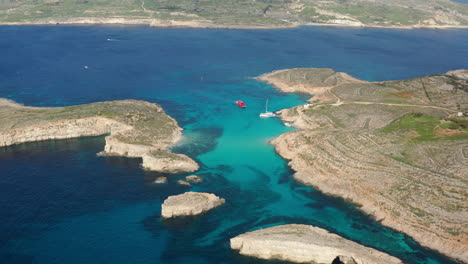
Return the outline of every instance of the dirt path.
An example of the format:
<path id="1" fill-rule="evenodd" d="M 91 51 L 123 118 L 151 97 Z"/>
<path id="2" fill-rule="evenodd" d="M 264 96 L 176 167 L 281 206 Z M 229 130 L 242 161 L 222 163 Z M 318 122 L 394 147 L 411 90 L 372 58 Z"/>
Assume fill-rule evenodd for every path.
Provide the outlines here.
<path id="1" fill-rule="evenodd" d="M 141 7 L 142 8 L 144 12 L 148 12 L 149 11 L 145 8 L 144 4 L 145 6 L 145 2 L 142 0 Z"/>
<path id="2" fill-rule="evenodd" d="M 380 105 L 394 106 L 405 107 L 412 107 L 431 108 L 446 111 L 451 113 L 455 113 L 459 111 L 447 108 L 435 106 L 425 105 L 404 104 L 391 103 L 371 102 L 346 101 L 342 99 L 333 92 L 332 88 L 327 90 L 329 94 L 336 98 L 339 103 L 340 101 L 340 104 L 354 104 L 369 105 L 373 104 Z"/>

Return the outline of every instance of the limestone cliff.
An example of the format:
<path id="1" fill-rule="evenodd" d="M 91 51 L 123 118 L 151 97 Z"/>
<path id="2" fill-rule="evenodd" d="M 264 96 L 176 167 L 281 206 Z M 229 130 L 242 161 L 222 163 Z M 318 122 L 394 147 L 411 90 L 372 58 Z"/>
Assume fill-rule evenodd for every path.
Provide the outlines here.
<path id="1" fill-rule="evenodd" d="M 366 247 L 317 227 L 305 225 L 290 224 L 288 225 L 276 226 L 242 234 L 230 240 L 231 248 L 239 251 L 240 254 L 269 260 L 275 259 L 300 263 L 307 263 L 330 264 L 336 259 L 347 259 L 358 264 L 380 264 L 385 263 L 390 264 L 402 263 L 399 259 L 371 248 Z"/>
<path id="2" fill-rule="evenodd" d="M 72 138 L 87 136 L 109 135 L 105 138 L 106 142 L 102 155 L 113 155 L 142 158 L 144 168 L 151 170 L 167 172 L 177 172 L 181 171 L 192 172 L 198 169 L 198 165 L 186 155 L 172 153 L 166 148 L 177 141 L 181 135 L 181 130 L 176 121 L 163 112 L 160 106 L 146 102 L 130 100 L 106 102 L 67 107 L 49 108 L 26 107 L 7 100 L 3 99 L 0 102 L 0 148 L 16 144 L 37 141 Z M 165 154 L 163 158 L 161 153 Z"/>
<path id="3" fill-rule="evenodd" d="M 187 192 L 180 195 L 171 196 L 166 199 L 162 205 L 162 216 L 165 218 L 170 218 L 180 216 L 184 216 L 197 215 L 210 210 L 221 205 L 225 203 L 225 200 L 213 194 L 207 193 L 191 192 Z"/>
<path id="4" fill-rule="evenodd" d="M 290 161 L 289 165 L 296 171 L 294 178 L 304 184 L 313 186 L 325 193 L 345 198 L 359 205 L 360 209 L 386 225 L 409 235 L 424 246 L 434 249 L 448 256 L 468 263 L 467 209 L 468 149 L 468 71 L 460 70 L 405 80 L 380 82 L 366 82 L 345 78 L 329 69 L 293 69 L 274 72 L 261 78 L 285 92 L 306 92 L 314 95 L 313 100 L 319 102 L 303 105 L 280 111 L 280 117 L 301 130 L 281 135 L 272 142 L 279 154 Z"/>

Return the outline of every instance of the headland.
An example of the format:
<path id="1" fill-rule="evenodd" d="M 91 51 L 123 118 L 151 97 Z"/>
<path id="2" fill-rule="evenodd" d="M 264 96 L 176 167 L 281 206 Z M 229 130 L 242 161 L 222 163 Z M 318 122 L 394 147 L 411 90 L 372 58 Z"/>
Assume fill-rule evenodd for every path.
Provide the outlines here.
<path id="1" fill-rule="evenodd" d="M 198 170 L 198 164 L 185 155 L 171 152 L 168 147 L 178 141 L 181 136 L 181 129 L 175 120 L 165 113 L 161 106 L 144 101 L 128 100 L 102 102 L 65 107 L 49 107 L 45 108 L 24 106 L 6 99 L 0 99 L 0 147 L 29 142 L 58 139 L 74 138 L 78 137 L 108 135 L 105 139 L 106 143 L 101 155 L 112 155 L 137 158 L 142 158 L 142 165 L 145 169 L 164 172 L 192 172 Z"/>
<path id="2" fill-rule="evenodd" d="M 349 200 L 382 224 L 407 234 L 423 245 L 468 264 L 467 202 L 468 156 L 468 70 L 460 70 L 401 81 L 365 82 L 343 73 L 337 73 L 330 69 L 291 69 L 273 72 L 259 77 L 260 81 L 265 81 L 286 92 L 313 93 L 315 103 L 302 105 L 280 111 L 280 115 L 283 120 L 291 123 L 300 130 L 281 135 L 272 142 L 279 154 L 290 161 L 289 165 L 296 171 L 294 178 L 304 184 L 313 186 L 326 193 Z"/>
<path id="3" fill-rule="evenodd" d="M 238 250 L 240 254 L 268 260 L 280 260 L 301 263 L 308 263 L 331 264 L 339 263 L 348 264 L 379 264 L 383 263 L 392 264 L 402 264 L 401 260 L 384 253 L 371 248 L 366 247 L 320 228 L 308 225 L 288 224 L 258 230 L 242 234 L 230 240 L 230 244 L 232 249 Z"/>

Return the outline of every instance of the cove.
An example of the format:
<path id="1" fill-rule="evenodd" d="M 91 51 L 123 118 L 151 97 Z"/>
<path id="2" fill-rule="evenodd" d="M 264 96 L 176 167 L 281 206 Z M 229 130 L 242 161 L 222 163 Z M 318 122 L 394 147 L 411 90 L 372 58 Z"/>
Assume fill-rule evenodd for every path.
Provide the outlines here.
<path id="1" fill-rule="evenodd" d="M 405 235 L 383 227 L 345 201 L 325 195 L 295 182 L 285 160 L 281 159 L 268 143 L 271 138 L 292 130 L 275 119 L 260 120 L 257 115 L 264 110 L 265 99 L 269 98 L 271 111 L 304 103 L 308 96 L 284 94 L 251 78 L 276 69 L 300 67 L 329 67 L 369 81 L 409 78 L 466 67 L 468 30 L 416 30 L 354 29 L 311 27 L 279 30 L 162 29 L 143 27 L 28 27 L 0 26 L 0 95 L 28 105 L 45 106 L 63 106 L 99 101 L 134 98 L 158 103 L 185 128 L 184 139 L 174 148 L 195 158 L 202 166 L 198 173 L 205 181 L 190 188 L 177 185 L 176 181 L 186 175 L 171 176 L 167 185 L 151 184 L 158 174 L 143 171 L 136 159 L 95 157 L 103 145 L 103 137 L 32 143 L 0 149 L 0 217 L 0 258 L 11 263 L 261 263 L 257 260 L 238 256 L 229 249 L 229 238 L 254 229 L 286 223 L 310 224 L 325 228 L 342 236 L 401 258 L 406 263 L 452 263 L 449 259 L 421 247 Z M 178 221 L 161 221 L 160 205 L 167 196 L 190 190 L 214 193 L 226 199 L 225 205 L 202 216 Z M 232 104 L 238 98 L 247 103 L 247 109 L 241 109 Z"/>

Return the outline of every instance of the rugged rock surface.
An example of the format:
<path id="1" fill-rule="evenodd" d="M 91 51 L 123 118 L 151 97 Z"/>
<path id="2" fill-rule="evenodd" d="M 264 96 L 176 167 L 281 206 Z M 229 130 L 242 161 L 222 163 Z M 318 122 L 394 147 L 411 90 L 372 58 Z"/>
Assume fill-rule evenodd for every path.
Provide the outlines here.
<path id="1" fill-rule="evenodd" d="M 158 184 L 163 184 L 167 183 L 167 177 L 165 177 L 161 176 L 161 177 L 156 178 L 153 183 Z"/>
<path id="2" fill-rule="evenodd" d="M 331 264 L 357 264 L 356 260 L 351 257 L 347 256 L 337 256 L 333 261 Z"/>
<path id="3" fill-rule="evenodd" d="M 143 155 L 142 158 L 143 162 L 142 165 L 146 170 L 161 171 L 170 173 L 185 172 L 193 172 L 199 169 L 199 165 L 194 161 L 187 156 L 182 154 L 176 154 L 169 151 L 159 151 L 157 152 L 150 152 L 150 155 Z M 163 155 L 160 154 L 163 153 Z"/>
<path id="4" fill-rule="evenodd" d="M 353 263 L 351 260 L 358 264 L 363 264 L 402 263 L 399 259 L 374 249 L 363 246 L 320 228 L 306 225 L 302 225 L 290 224 L 263 229 L 243 234 L 231 239 L 230 241 L 232 249 L 239 250 L 240 254 L 269 260 L 274 259 L 302 263 L 313 263 L 326 264 L 337 263 L 335 259 L 346 260 L 346 263 Z"/>
<path id="5" fill-rule="evenodd" d="M 278 153 L 290 161 L 289 165 L 296 171 L 294 178 L 304 184 L 313 186 L 326 193 L 345 198 L 359 205 L 361 210 L 373 216 L 383 224 L 408 234 L 424 246 L 429 247 L 458 260 L 468 263 L 467 209 L 468 151 L 468 88 L 467 70 L 460 70 L 401 81 L 375 82 L 341 82 L 335 78 L 336 74 L 327 69 L 293 69 L 290 74 L 287 69 L 274 76 L 280 81 L 271 82 L 283 91 L 298 91 L 294 87 L 307 87 L 300 92 L 319 93 L 320 102 L 291 108 L 280 111 L 282 119 L 303 130 L 286 133 L 272 141 Z"/>
<path id="6" fill-rule="evenodd" d="M 142 158 L 144 168 L 151 170 L 166 172 L 192 172 L 198 169 L 198 165 L 186 155 L 172 153 L 166 148 L 177 141 L 181 135 L 181 130 L 176 121 L 163 112 L 160 106 L 146 102 L 130 100 L 96 103 L 76 106 L 52 108 L 26 107 L 5 99 L 0 99 L 0 147 L 28 142 L 110 134 L 105 139 L 106 143 L 102 155 L 112 155 Z"/>
<path id="7" fill-rule="evenodd" d="M 204 180 L 200 177 L 196 175 L 190 175 L 185 177 L 186 181 L 192 182 L 195 183 L 199 183 L 203 181 Z"/>
<path id="8" fill-rule="evenodd" d="M 190 186 L 192 185 L 188 182 L 183 180 L 179 180 L 176 182 L 180 185 L 186 186 Z"/>
<path id="9" fill-rule="evenodd" d="M 353 83 L 366 83 L 345 73 L 339 72 L 335 72 L 334 70 L 326 68 L 297 68 L 295 69 L 278 70 L 256 77 L 260 81 L 267 82 L 282 91 L 289 93 L 305 93 L 314 94 L 314 101 L 321 101 L 334 100 L 333 96 L 327 93 L 330 89 L 342 84 Z"/>
<path id="10" fill-rule="evenodd" d="M 168 197 L 162 205 L 162 217 L 166 218 L 170 218 L 180 216 L 184 216 L 197 215 L 210 210 L 225 203 L 225 200 L 213 194 L 208 193 L 192 192 L 186 192 L 186 193 L 178 195 Z"/>

